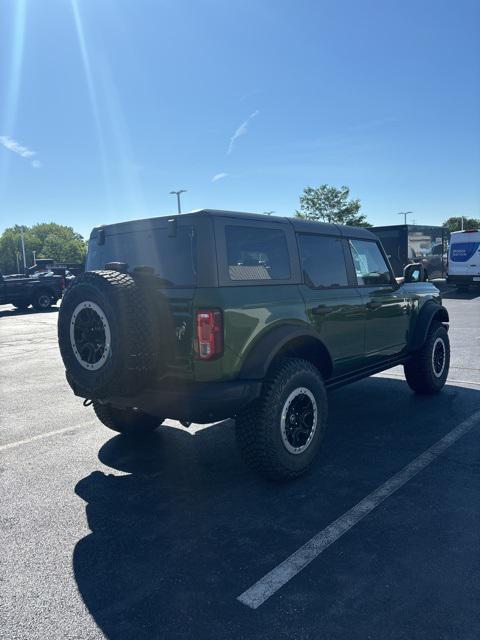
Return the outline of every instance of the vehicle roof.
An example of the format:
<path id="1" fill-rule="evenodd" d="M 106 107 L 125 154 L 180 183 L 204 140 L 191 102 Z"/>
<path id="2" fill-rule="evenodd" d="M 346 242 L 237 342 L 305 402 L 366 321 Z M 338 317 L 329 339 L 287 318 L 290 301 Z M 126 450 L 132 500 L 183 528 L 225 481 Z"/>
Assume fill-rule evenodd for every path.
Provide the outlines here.
<path id="1" fill-rule="evenodd" d="M 374 232 L 378 230 L 389 230 L 406 229 L 414 231 L 418 229 L 426 229 L 443 230 L 448 233 L 448 229 L 440 225 L 433 225 L 409 224 L 398 224 L 394 225 L 375 225 L 370 228 Z"/>
<path id="2" fill-rule="evenodd" d="M 362 238 L 366 239 L 377 240 L 374 234 L 365 228 L 346 225 L 341 225 L 319 222 L 297 218 L 286 218 L 292 225 L 297 232 L 302 233 L 315 233 L 329 235 L 340 235 L 346 237 Z"/>
<path id="3" fill-rule="evenodd" d="M 478 230 L 469 230 L 457 231 L 451 232 L 451 239 L 462 236 L 462 240 L 468 240 L 468 238 L 472 236 L 477 236 L 475 235 L 480 234 L 480 229 Z"/>
<path id="4" fill-rule="evenodd" d="M 307 233 L 317 233 L 321 234 L 371 239 L 376 240 L 374 234 L 364 228 L 332 224 L 301 219 L 300 218 L 252 213 L 209 209 L 202 209 L 185 213 L 119 222 L 96 227 L 92 230 L 91 238 L 99 229 L 103 229 L 125 233 L 137 231 L 142 228 L 146 230 L 175 218 L 176 219 L 186 220 L 201 216 L 224 217 L 246 220 L 272 222 L 283 224 L 291 224 L 296 232 Z"/>

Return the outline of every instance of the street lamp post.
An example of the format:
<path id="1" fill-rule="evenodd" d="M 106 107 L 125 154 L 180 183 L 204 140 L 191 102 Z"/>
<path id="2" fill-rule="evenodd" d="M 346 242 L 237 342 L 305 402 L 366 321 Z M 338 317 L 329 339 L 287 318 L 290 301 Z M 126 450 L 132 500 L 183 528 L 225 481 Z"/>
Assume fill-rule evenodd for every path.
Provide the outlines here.
<path id="1" fill-rule="evenodd" d="M 176 195 L 177 197 L 177 202 L 178 214 L 181 214 L 181 207 L 180 194 L 181 194 L 187 191 L 188 190 L 180 189 L 182 190 L 172 191 L 169 193 L 172 195 Z"/>
<path id="2" fill-rule="evenodd" d="M 21 243 L 23 258 L 24 272 L 26 272 L 27 265 L 26 264 L 25 246 L 24 237 L 24 230 L 22 226 L 20 232 Z"/>
<path id="3" fill-rule="evenodd" d="M 404 217 L 404 223 L 406 226 L 407 222 L 407 215 L 408 215 L 414 212 L 411 211 L 407 211 L 403 212 L 398 212 L 398 215 L 403 215 Z"/>

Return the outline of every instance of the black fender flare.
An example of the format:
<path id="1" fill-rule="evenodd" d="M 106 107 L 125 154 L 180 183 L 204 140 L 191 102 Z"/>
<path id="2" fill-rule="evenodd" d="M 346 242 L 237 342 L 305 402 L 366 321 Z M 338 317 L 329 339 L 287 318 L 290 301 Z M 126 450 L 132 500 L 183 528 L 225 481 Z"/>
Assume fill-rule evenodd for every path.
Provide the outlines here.
<path id="1" fill-rule="evenodd" d="M 411 352 L 416 351 L 422 347 L 425 342 L 431 325 L 433 321 L 438 321 L 442 323 L 449 323 L 449 317 L 447 309 L 442 305 L 433 302 L 426 302 L 421 308 L 415 324 L 414 330 L 408 341 L 407 350 Z"/>
<path id="2" fill-rule="evenodd" d="M 296 324 L 286 324 L 273 328 L 260 336 L 251 346 L 243 364 L 239 375 L 240 379 L 263 379 L 273 361 L 289 344 L 301 346 L 303 341 L 308 347 L 308 359 L 314 362 L 320 369 L 325 378 L 329 377 L 333 368 L 333 364 L 330 354 L 316 332 L 309 327 Z"/>

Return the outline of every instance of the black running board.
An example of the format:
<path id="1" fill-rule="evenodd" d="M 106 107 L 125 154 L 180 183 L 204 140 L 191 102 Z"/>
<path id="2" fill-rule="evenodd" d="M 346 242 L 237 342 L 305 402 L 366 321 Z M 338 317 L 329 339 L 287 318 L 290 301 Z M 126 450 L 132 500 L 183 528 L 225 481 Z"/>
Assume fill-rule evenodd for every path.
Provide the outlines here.
<path id="1" fill-rule="evenodd" d="M 409 360 L 410 356 L 407 354 L 400 355 L 383 361 L 373 366 L 366 367 L 347 374 L 329 379 L 325 381 L 325 385 L 328 390 L 332 390 L 381 372 L 396 366 L 405 364 Z"/>

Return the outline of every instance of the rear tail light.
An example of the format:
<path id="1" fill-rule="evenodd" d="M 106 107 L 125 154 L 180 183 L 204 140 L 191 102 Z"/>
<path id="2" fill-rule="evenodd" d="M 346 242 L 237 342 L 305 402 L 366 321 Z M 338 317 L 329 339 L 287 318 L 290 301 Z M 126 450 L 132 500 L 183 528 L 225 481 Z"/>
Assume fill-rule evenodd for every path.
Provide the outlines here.
<path id="1" fill-rule="evenodd" d="M 60 287 L 62 290 L 65 289 L 65 279 L 62 277 L 60 281 Z"/>
<path id="2" fill-rule="evenodd" d="M 221 311 L 217 310 L 200 310 L 196 312 L 196 349 L 197 357 L 202 360 L 209 360 L 219 356 L 223 353 L 223 321 Z"/>

